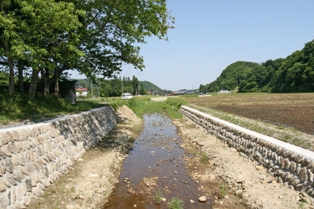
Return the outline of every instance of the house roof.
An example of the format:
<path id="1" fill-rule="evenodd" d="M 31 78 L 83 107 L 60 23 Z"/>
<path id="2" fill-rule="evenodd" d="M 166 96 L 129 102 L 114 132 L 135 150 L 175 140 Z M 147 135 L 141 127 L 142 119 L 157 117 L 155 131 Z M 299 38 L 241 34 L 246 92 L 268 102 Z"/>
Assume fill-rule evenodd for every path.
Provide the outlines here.
<path id="1" fill-rule="evenodd" d="M 76 89 L 76 90 L 83 91 L 87 91 L 88 89 L 87 88 L 79 87 L 77 88 Z"/>
<path id="2" fill-rule="evenodd" d="M 174 91 L 173 94 L 178 95 L 186 94 L 187 91 L 185 90 L 180 90 L 178 91 Z"/>

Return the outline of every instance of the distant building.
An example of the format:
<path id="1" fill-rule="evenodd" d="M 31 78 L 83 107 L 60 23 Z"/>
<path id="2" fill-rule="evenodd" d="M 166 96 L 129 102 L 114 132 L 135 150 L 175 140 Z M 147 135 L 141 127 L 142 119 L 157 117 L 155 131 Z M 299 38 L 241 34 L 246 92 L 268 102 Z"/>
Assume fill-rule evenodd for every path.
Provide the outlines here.
<path id="1" fill-rule="evenodd" d="M 231 93 L 231 91 L 227 90 L 221 90 L 217 93 Z"/>
<path id="2" fill-rule="evenodd" d="M 185 89 L 181 89 L 183 90 L 173 91 L 171 95 L 177 96 L 178 95 L 182 95 L 186 94 L 187 90 Z"/>
<path id="3" fill-rule="evenodd" d="M 183 90 L 174 91 L 170 94 L 172 95 L 176 95 L 174 96 L 179 95 L 194 94 L 196 94 L 196 91 L 195 90 L 191 90 L 181 89 Z"/>
<path id="4" fill-rule="evenodd" d="M 88 95 L 88 89 L 83 87 L 79 84 L 76 84 L 75 87 L 76 95 L 77 97 L 86 96 Z"/>
<path id="5" fill-rule="evenodd" d="M 188 90 L 187 89 L 186 94 L 196 94 L 196 91 L 194 90 Z"/>

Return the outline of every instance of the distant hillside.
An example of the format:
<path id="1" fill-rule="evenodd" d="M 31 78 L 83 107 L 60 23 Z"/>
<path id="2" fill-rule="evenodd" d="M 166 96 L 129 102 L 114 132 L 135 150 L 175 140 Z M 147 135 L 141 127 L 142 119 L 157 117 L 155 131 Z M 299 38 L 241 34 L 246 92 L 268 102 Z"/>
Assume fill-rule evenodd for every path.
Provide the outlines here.
<path id="1" fill-rule="evenodd" d="M 256 63 L 242 61 L 238 61 L 228 66 L 215 81 L 205 86 L 201 86 L 199 91 L 216 92 L 220 90 L 232 90 L 236 89 L 239 85 L 241 81 L 247 79 L 248 76 L 252 74 L 253 69 L 259 65 Z"/>
<path id="2" fill-rule="evenodd" d="M 148 81 L 140 81 L 140 82 L 147 91 L 149 90 L 151 91 L 155 91 L 162 92 L 163 90 L 154 84 Z"/>
<path id="3" fill-rule="evenodd" d="M 233 63 L 226 68 L 216 80 L 208 84 L 200 86 L 200 91 L 215 92 L 221 90 L 238 90 L 238 92 L 265 92 L 282 93 L 305 92 L 314 92 L 314 40 L 305 44 L 303 49 L 294 52 L 286 58 L 281 58 L 274 60 L 268 60 L 263 63 L 256 63 L 241 61 Z"/>

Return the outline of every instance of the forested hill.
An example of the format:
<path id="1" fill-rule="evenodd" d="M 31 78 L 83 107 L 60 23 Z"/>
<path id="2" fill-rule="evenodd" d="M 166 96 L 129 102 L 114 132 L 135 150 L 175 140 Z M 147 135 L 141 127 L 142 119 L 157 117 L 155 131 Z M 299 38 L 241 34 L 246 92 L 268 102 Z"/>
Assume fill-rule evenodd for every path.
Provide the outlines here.
<path id="1" fill-rule="evenodd" d="M 140 82 L 146 90 L 155 91 L 162 92 L 162 88 L 161 90 L 159 87 L 152 83 L 148 81 L 140 81 Z"/>
<path id="2" fill-rule="evenodd" d="M 233 63 L 226 68 L 216 80 L 208 84 L 200 86 L 200 91 L 214 92 L 222 89 L 225 90 L 234 90 L 238 88 L 238 92 L 266 92 L 281 93 L 304 92 L 314 92 L 314 39 L 313 41 L 306 43 L 303 49 L 294 52 L 286 58 L 281 58 L 274 60 L 268 60 L 263 63 L 256 63 L 241 61 Z"/>

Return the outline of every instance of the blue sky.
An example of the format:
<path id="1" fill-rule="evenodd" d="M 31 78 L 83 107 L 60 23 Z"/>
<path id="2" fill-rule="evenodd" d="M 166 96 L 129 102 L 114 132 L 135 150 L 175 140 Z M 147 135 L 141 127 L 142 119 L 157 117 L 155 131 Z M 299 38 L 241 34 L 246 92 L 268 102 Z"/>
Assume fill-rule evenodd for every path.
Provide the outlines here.
<path id="1" fill-rule="evenodd" d="M 162 41 L 155 38 L 147 38 L 147 44 L 141 46 L 141 54 L 144 58 L 145 69 L 141 72 L 127 65 L 123 67 L 122 75 L 130 77 L 134 75 L 141 81 L 150 81 L 162 89 L 173 90 L 198 88 L 200 84 L 207 84 L 215 80 L 227 66 L 239 60 L 256 62 L 260 63 L 270 59 L 285 58 L 293 52 L 302 49 L 305 43 L 314 39 L 314 0 L 309 0 L 168 0 L 168 8 L 176 19 L 175 29 L 169 30 L 168 35 L 169 41 Z"/>

